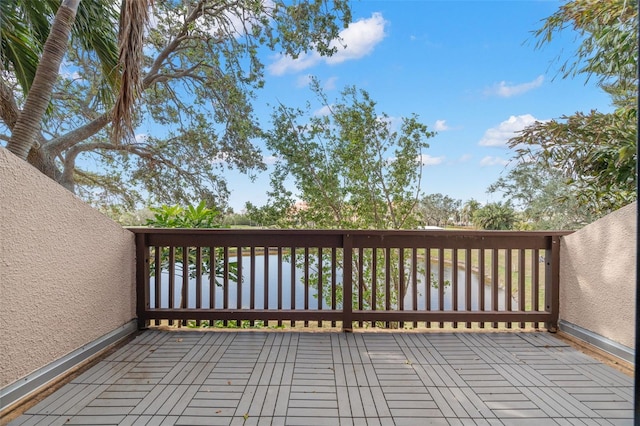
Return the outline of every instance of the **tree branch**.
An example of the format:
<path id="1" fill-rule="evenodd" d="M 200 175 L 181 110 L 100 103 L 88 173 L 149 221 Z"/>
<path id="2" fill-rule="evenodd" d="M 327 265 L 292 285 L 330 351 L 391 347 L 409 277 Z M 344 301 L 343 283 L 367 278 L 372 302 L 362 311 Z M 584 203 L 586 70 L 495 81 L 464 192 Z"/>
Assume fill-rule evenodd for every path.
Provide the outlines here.
<path id="1" fill-rule="evenodd" d="M 189 68 L 174 70 L 174 72 L 170 74 L 164 73 L 158 73 L 154 75 L 148 75 L 145 79 L 145 88 L 150 86 L 156 83 L 169 81 L 173 79 L 188 78 L 200 81 L 202 83 L 204 82 L 204 78 L 192 73 L 204 63 L 200 62 Z"/>
<path id="2" fill-rule="evenodd" d="M 194 176 L 196 174 L 183 169 L 178 165 L 159 154 L 150 150 L 143 146 L 135 144 L 124 144 L 120 145 L 104 142 L 92 142 L 94 143 L 77 144 L 67 151 L 67 156 L 71 155 L 75 157 L 82 152 L 93 151 L 98 149 L 127 152 L 152 161 L 162 164 L 175 170 L 184 175 Z"/>
<path id="3" fill-rule="evenodd" d="M 200 17 L 204 9 L 204 2 L 200 1 L 191 11 L 187 16 L 182 26 L 174 39 L 170 41 L 154 60 L 147 74 L 142 81 L 142 86 L 143 90 L 151 86 L 158 75 L 163 64 L 170 55 L 177 49 L 184 39 L 186 39 L 189 31 L 189 25 Z"/>
<path id="4" fill-rule="evenodd" d="M 4 79 L 0 79 L 0 117 L 10 130 L 13 130 L 18 118 L 20 110 L 19 109 L 16 102 L 13 90 L 7 85 Z"/>
<path id="5" fill-rule="evenodd" d="M 338 222 L 342 223 L 342 215 L 340 205 L 335 205 L 334 202 L 337 201 L 339 204 L 341 200 L 336 200 L 331 196 L 326 192 L 326 188 L 319 179 L 314 167 L 309 161 L 306 161 L 307 170 L 315 182 L 327 204 L 333 212 Z M 281 102 L 280 104 L 281 110 L 285 116 L 287 123 L 291 130 L 292 135 L 299 141 L 299 134 L 295 127 L 293 120 L 286 107 Z M 304 146 L 303 142 L 299 142 L 299 146 Z M 307 160 L 308 160 L 308 157 L 303 157 Z"/>
<path id="6" fill-rule="evenodd" d="M 90 137 L 96 134 L 108 124 L 111 120 L 111 111 L 102 115 L 88 123 L 50 141 L 46 144 L 46 148 L 51 153 L 56 155 L 76 145 Z"/>

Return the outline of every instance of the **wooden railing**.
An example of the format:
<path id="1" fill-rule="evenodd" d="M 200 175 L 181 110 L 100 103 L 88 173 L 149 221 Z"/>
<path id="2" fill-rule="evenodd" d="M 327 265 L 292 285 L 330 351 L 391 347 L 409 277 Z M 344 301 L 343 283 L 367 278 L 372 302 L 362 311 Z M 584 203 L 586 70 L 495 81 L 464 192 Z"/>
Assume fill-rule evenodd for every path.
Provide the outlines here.
<path id="1" fill-rule="evenodd" d="M 242 230 L 222 230 L 134 228 L 137 250 L 137 313 L 140 326 L 171 324 L 198 326 L 256 326 L 300 326 L 319 325 L 350 330 L 354 327 L 480 327 L 544 327 L 555 331 L 558 317 L 560 237 L 567 232 L 448 231 Z"/>

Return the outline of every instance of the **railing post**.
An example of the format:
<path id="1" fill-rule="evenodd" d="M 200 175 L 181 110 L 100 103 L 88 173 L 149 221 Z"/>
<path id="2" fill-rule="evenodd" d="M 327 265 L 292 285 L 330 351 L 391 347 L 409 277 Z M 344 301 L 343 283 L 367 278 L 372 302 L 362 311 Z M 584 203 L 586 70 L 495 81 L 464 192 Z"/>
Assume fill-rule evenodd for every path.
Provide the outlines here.
<path id="1" fill-rule="evenodd" d="M 352 302 L 353 297 L 352 292 L 353 288 L 352 286 L 353 250 L 353 242 L 351 234 L 344 234 L 343 239 L 343 305 L 342 328 L 343 332 L 352 332 L 352 311 L 353 307 Z"/>
<path id="2" fill-rule="evenodd" d="M 138 321 L 138 329 L 144 329 L 148 328 L 149 322 L 147 318 L 147 310 L 149 306 L 149 263 L 150 259 L 149 252 L 149 248 L 147 242 L 146 234 L 142 233 L 135 233 L 136 253 L 136 313 Z"/>
<path id="3" fill-rule="evenodd" d="M 551 320 L 547 322 L 546 327 L 549 332 L 555 333 L 558 329 L 560 286 L 559 280 L 560 262 L 560 236 L 554 235 L 550 237 L 551 245 L 545 252 L 545 302 L 546 310 L 551 314 Z"/>

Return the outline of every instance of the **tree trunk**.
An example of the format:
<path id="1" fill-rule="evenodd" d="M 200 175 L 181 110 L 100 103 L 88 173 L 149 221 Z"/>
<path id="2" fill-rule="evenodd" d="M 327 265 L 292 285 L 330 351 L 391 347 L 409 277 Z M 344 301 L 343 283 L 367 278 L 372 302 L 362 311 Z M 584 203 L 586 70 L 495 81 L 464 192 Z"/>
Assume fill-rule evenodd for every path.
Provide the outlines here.
<path id="1" fill-rule="evenodd" d="M 43 54 L 38 66 L 34 80 L 26 99 L 24 107 L 18 118 L 7 147 L 10 151 L 25 161 L 40 131 L 40 126 L 47 107 L 50 101 L 53 88 L 58 76 L 61 63 L 67 50 L 71 31 L 80 0 L 63 0 L 52 25 L 50 33 L 44 46 Z"/>
<path id="2" fill-rule="evenodd" d="M 56 164 L 55 158 L 51 156 L 50 152 L 44 148 L 32 148 L 29 152 L 27 158 L 28 163 L 50 178 L 60 183 L 62 175 L 62 173 Z M 66 186 L 67 189 L 70 189 Z"/>

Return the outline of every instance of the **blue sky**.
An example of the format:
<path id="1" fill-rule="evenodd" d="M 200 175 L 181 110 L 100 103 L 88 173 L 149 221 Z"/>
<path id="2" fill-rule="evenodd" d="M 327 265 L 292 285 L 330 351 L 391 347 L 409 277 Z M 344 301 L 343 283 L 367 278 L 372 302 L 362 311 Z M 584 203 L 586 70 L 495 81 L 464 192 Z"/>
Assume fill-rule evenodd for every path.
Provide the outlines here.
<path id="1" fill-rule="evenodd" d="M 257 95 L 255 107 L 259 120 L 266 125 L 269 121 L 270 106 L 280 102 L 292 106 L 304 104 L 313 97 L 307 83 L 310 75 L 317 76 L 331 100 L 337 98 L 341 89 L 350 84 L 366 90 L 377 103 L 380 111 L 396 118 L 417 114 L 420 120 L 438 133 L 430 142 L 430 147 L 426 152 L 422 187 L 425 194 L 441 193 L 463 201 L 473 198 L 482 203 L 501 200 L 500 195 L 488 195 L 485 189 L 504 173 L 512 154 L 505 144 L 514 133 L 536 120 L 545 120 L 592 109 L 611 110 L 607 96 L 583 76 L 563 80 L 558 72 L 561 62 L 569 58 L 577 46 L 574 32 L 567 31 L 542 48 L 536 49 L 532 31 L 540 27 L 542 20 L 555 12 L 562 2 L 514 0 L 493 1 L 363 0 L 353 2 L 353 23 L 342 33 L 346 48 L 332 58 L 322 58 L 312 52 L 295 60 L 265 51 L 266 85 Z M 227 176 L 231 191 L 230 206 L 240 212 L 247 200 L 261 206 L 267 202 L 268 172 L 259 175 L 255 182 L 232 171 Z M 269 152 L 264 151 L 266 162 L 272 161 Z"/>

